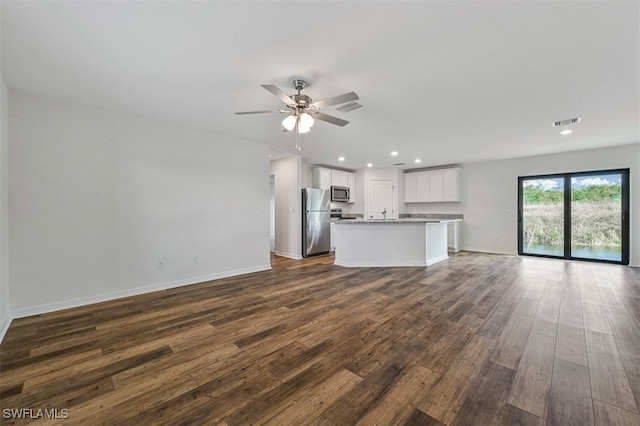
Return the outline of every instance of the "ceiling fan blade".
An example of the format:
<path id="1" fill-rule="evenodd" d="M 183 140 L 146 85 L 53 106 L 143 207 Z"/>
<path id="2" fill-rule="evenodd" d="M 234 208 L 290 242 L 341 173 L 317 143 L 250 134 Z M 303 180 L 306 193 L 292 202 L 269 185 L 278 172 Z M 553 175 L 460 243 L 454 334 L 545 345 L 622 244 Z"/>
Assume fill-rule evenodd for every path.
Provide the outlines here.
<path id="1" fill-rule="evenodd" d="M 244 115 L 253 114 L 272 113 L 280 113 L 289 112 L 285 110 L 263 110 L 261 111 L 251 111 L 239 112 L 235 112 L 236 115 Z"/>
<path id="2" fill-rule="evenodd" d="M 311 104 L 317 108 L 323 108 L 329 106 L 357 100 L 359 99 L 358 95 L 354 92 L 350 92 L 345 94 L 317 101 Z"/>
<path id="3" fill-rule="evenodd" d="M 281 89 L 274 85 L 260 85 L 264 88 L 270 92 L 281 100 L 286 104 L 288 105 L 295 104 L 295 101 L 283 91 Z"/>
<path id="4" fill-rule="evenodd" d="M 344 126 L 350 122 L 333 116 L 332 116 L 319 112 L 317 112 L 313 114 L 313 118 L 323 121 L 340 126 Z"/>
<path id="5" fill-rule="evenodd" d="M 337 107 L 335 108 L 338 110 L 342 112 L 348 112 L 362 107 L 362 105 L 356 102 L 351 102 L 344 104 Z"/>

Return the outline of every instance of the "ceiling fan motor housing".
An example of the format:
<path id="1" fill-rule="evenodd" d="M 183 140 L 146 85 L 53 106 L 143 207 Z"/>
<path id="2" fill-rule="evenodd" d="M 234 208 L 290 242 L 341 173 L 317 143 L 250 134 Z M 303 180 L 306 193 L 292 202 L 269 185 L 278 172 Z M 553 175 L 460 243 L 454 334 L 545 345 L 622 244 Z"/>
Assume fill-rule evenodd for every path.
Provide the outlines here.
<path id="1" fill-rule="evenodd" d="M 293 94 L 292 97 L 298 107 L 302 107 L 306 108 L 310 106 L 312 102 L 312 98 L 306 95 L 302 94 Z"/>

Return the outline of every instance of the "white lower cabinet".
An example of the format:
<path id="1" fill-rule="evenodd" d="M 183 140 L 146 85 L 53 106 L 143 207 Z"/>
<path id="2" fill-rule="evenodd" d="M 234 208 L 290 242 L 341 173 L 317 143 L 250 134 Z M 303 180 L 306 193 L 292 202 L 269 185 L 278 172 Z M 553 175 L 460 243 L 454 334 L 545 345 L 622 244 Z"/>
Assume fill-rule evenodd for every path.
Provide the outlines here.
<path id="1" fill-rule="evenodd" d="M 449 251 L 457 252 L 461 250 L 461 231 L 460 226 L 461 222 L 448 222 L 447 225 L 447 237 L 448 247 Z"/>
<path id="2" fill-rule="evenodd" d="M 332 221 L 330 224 L 330 251 L 335 251 L 335 225 Z"/>

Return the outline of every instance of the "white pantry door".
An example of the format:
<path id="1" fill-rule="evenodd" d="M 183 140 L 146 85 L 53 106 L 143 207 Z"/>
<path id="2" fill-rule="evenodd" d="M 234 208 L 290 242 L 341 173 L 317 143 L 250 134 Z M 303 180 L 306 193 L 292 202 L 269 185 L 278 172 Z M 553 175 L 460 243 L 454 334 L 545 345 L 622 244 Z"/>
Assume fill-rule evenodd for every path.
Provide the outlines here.
<path id="1" fill-rule="evenodd" d="M 367 214 L 369 219 L 382 219 L 385 217 L 382 213 L 386 208 L 386 219 L 396 219 L 395 210 L 393 206 L 394 190 L 394 185 L 392 180 L 370 180 L 368 187 L 368 205 Z"/>

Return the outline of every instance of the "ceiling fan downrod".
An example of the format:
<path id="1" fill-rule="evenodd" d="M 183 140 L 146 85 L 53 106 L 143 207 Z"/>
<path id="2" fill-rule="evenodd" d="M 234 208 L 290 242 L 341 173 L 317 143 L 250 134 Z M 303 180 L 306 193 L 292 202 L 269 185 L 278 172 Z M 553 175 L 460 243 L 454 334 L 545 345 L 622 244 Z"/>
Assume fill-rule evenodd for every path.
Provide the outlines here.
<path id="1" fill-rule="evenodd" d="M 298 91 L 298 94 L 300 94 L 300 91 L 304 89 L 308 84 L 305 80 L 299 79 L 294 79 L 292 83 L 294 89 Z"/>
<path id="2" fill-rule="evenodd" d="M 291 96 L 295 104 L 293 108 L 297 116 L 307 111 L 307 109 L 311 107 L 312 102 L 312 98 L 306 95 L 301 94 L 301 90 L 310 85 L 305 80 L 299 79 L 294 79 L 292 83 L 293 87 L 298 93 Z"/>

